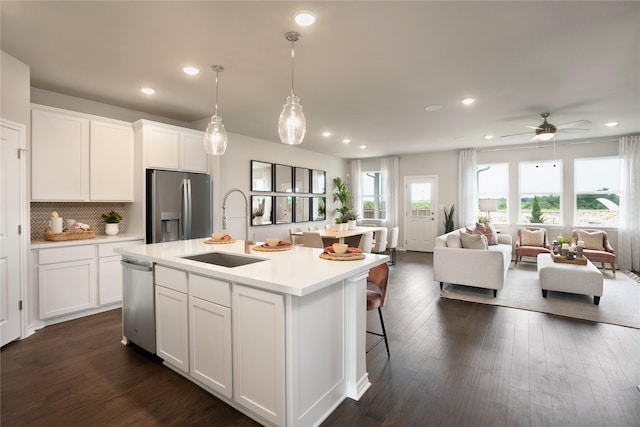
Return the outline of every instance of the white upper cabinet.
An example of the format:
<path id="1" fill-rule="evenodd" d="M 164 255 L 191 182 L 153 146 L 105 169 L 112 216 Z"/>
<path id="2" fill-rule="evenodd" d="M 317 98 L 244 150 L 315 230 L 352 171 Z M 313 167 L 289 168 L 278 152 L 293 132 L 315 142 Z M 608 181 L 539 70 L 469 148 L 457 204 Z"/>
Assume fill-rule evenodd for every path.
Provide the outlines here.
<path id="1" fill-rule="evenodd" d="M 190 129 L 145 120 L 141 120 L 134 123 L 137 140 L 141 140 L 143 145 L 144 168 L 153 168 L 205 173 L 209 173 L 209 157 L 204 150 L 204 133 Z"/>
<path id="2" fill-rule="evenodd" d="M 32 142 L 31 146 L 32 172 L 32 189 L 31 200 L 38 201 L 133 201 L 134 143 L 132 126 L 128 123 L 54 108 L 34 105 L 32 109 Z"/>
<path id="3" fill-rule="evenodd" d="M 94 120 L 91 120 L 90 131 L 90 198 L 94 201 L 133 201 L 134 179 L 134 142 L 133 129 L 131 125 L 122 125 Z"/>
<path id="4" fill-rule="evenodd" d="M 32 175 L 32 200 L 43 200 L 84 201 L 89 199 L 89 119 L 81 116 L 52 111 L 32 109 L 32 143 L 31 147 Z"/>

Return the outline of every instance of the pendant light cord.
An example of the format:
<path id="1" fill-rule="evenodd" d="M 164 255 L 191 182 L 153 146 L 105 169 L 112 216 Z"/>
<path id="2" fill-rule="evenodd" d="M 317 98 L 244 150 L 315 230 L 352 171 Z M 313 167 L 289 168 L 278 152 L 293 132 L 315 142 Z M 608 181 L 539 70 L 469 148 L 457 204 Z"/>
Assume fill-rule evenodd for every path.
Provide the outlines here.
<path id="1" fill-rule="evenodd" d="M 291 95 L 295 97 L 294 90 L 294 44 L 295 40 L 291 40 Z"/>
<path id="2" fill-rule="evenodd" d="M 213 115 L 217 116 L 218 108 L 218 85 L 219 71 L 220 70 L 216 69 L 216 87 L 215 106 L 215 114 Z"/>

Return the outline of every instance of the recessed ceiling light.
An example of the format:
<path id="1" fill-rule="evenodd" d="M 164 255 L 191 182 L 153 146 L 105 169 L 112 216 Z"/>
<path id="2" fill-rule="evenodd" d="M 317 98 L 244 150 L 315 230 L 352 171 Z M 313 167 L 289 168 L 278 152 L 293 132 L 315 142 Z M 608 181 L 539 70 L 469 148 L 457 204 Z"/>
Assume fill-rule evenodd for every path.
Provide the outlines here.
<path id="1" fill-rule="evenodd" d="M 610 127 L 614 127 L 619 125 L 619 122 L 617 121 L 614 121 L 606 123 L 606 126 Z"/>
<path id="2" fill-rule="evenodd" d="M 429 105 L 425 106 L 425 110 L 430 112 L 437 111 L 443 108 L 443 106 L 439 104 L 431 104 L 433 105 Z"/>
<path id="3" fill-rule="evenodd" d="M 191 66 L 187 66 L 183 68 L 183 72 L 189 75 L 195 75 L 199 73 L 199 69 L 196 68 Z"/>
<path id="4" fill-rule="evenodd" d="M 303 26 L 307 26 L 311 25 L 315 22 L 316 18 L 315 14 L 309 11 L 303 10 L 304 11 L 299 11 L 294 14 L 294 19 L 297 24 Z"/>
<path id="5" fill-rule="evenodd" d="M 341 141 L 346 144 L 348 144 L 352 141 L 350 139 L 346 138 Z"/>
<path id="6" fill-rule="evenodd" d="M 331 136 L 331 132 L 327 131 L 326 131 L 322 133 L 322 136 L 326 138 L 326 137 L 330 137 Z"/>
<path id="7" fill-rule="evenodd" d="M 493 138 L 495 136 L 488 134 L 484 136 L 484 139 L 489 140 Z"/>
<path id="8" fill-rule="evenodd" d="M 141 88 L 141 90 L 144 94 L 148 95 L 152 95 L 155 94 L 155 90 L 153 88 L 145 87 L 143 88 Z"/>
<path id="9" fill-rule="evenodd" d="M 475 98 L 465 98 L 461 101 L 464 105 L 468 105 L 466 106 L 473 104 L 475 102 Z"/>
<path id="10" fill-rule="evenodd" d="M 367 148 L 367 146 L 365 145 L 360 145 L 360 147 L 359 148 L 363 150 Z"/>

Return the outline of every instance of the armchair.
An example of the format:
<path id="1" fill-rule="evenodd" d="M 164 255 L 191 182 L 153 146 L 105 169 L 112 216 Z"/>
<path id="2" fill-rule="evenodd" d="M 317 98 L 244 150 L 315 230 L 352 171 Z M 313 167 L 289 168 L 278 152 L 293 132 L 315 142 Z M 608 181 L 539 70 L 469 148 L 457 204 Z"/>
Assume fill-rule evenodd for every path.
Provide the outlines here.
<path id="1" fill-rule="evenodd" d="M 573 239 L 571 244 L 576 245 L 578 241 L 584 241 L 584 246 L 583 253 L 586 258 L 592 262 L 600 262 L 603 270 L 607 270 L 605 264 L 609 262 L 614 279 L 616 276 L 616 272 L 615 268 L 616 256 L 614 250 L 609 243 L 606 231 L 591 229 L 579 229 L 577 230 L 573 230 L 572 235 Z"/>
<path id="2" fill-rule="evenodd" d="M 515 266 L 524 256 L 537 258 L 537 255 L 543 253 L 550 253 L 547 232 L 545 228 L 537 227 L 526 227 L 518 229 L 515 245 Z"/>

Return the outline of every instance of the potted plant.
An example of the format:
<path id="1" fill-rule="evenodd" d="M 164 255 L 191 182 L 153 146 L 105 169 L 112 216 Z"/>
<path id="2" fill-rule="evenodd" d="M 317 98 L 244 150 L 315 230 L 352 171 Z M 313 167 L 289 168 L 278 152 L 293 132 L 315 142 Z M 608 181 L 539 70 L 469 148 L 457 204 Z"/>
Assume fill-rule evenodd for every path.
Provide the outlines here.
<path id="1" fill-rule="evenodd" d="M 117 235 L 119 231 L 119 222 L 121 222 L 123 218 L 120 214 L 112 210 L 113 211 L 100 215 L 106 224 L 105 227 L 105 233 L 108 235 Z"/>
<path id="2" fill-rule="evenodd" d="M 350 193 L 346 183 L 344 183 L 340 177 L 333 178 L 333 182 L 336 187 L 333 200 L 334 202 L 339 201 L 342 206 L 336 210 L 340 213 L 339 219 L 341 223 L 348 223 L 349 219 L 349 215 L 353 209 L 348 204 L 350 196 Z"/>
<path id="3" fill-rule="evenodd" d="M 450 232 L 454 230 L 454 220 L 453 216 L 454 212 L 454 207 L 453 203 L 451 207 L 448 212 L 445 206 L 444 211 L 444 215 L 445 219 L 444 222 L 445 230 L 445 234 Z"/>
<path id="4" fill-rule="evenodd" d="M 356 223 L 358 215 L 355 211 L 349 211 L 345 216 L 346 220 L 347 218 L 348 228 L 350 230 L 354 230 L 356 227 Z"/>

